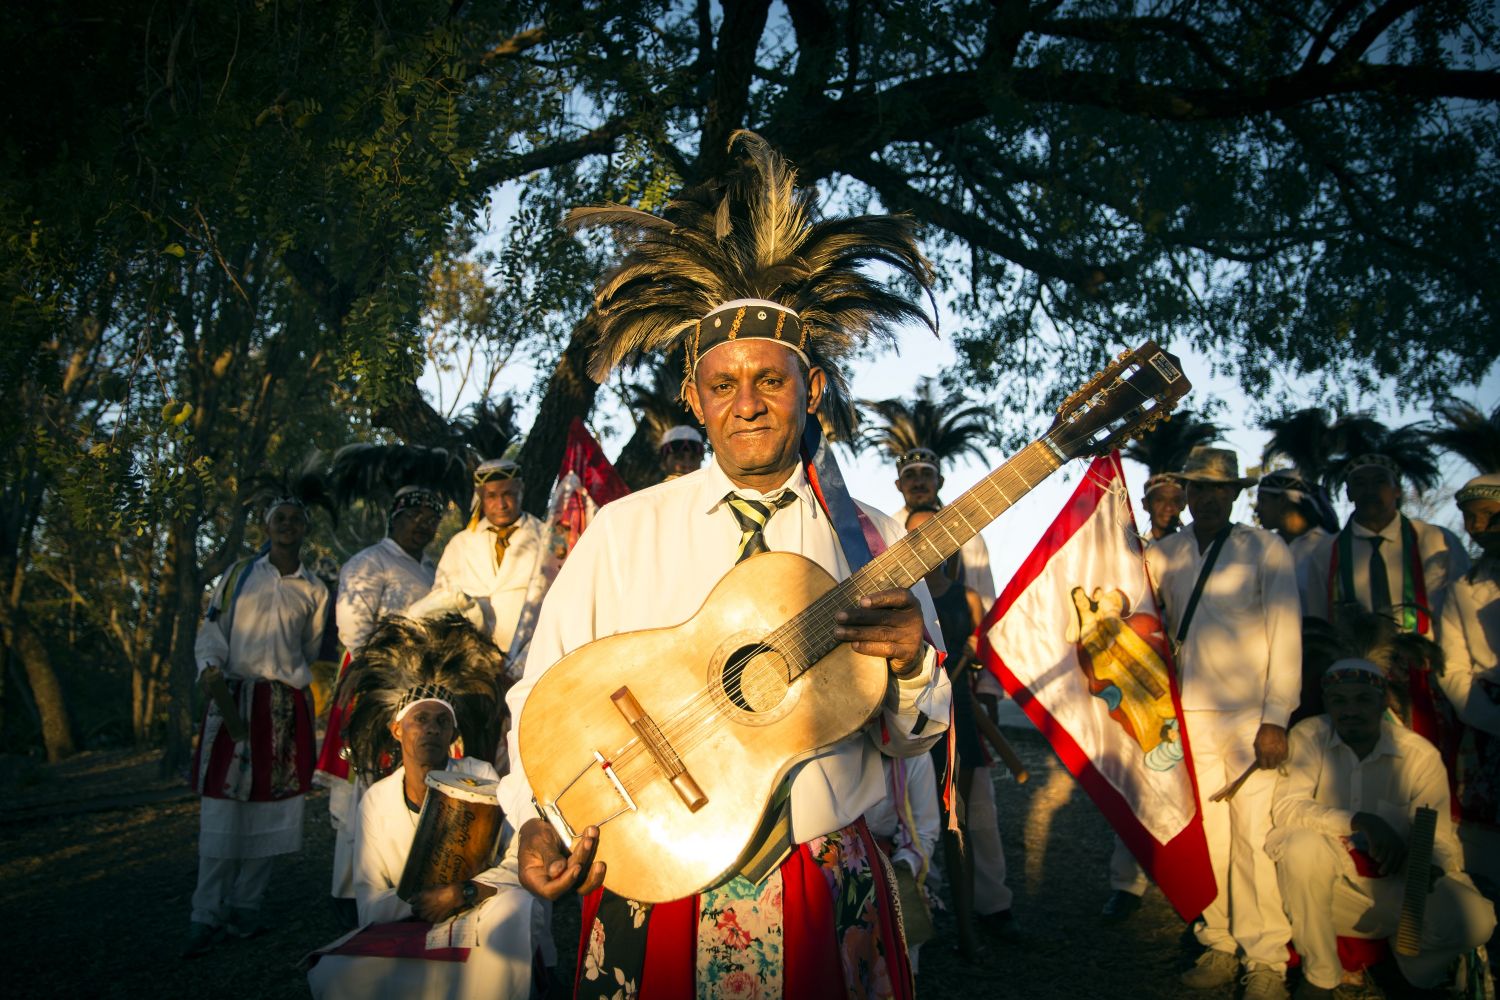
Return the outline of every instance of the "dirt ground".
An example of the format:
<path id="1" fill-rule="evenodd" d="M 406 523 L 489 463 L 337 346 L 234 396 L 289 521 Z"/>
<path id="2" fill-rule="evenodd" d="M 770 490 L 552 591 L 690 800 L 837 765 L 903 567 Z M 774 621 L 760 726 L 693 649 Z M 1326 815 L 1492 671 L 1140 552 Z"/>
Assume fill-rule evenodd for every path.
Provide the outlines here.
<path id="1" fill-rule="evenodd" d="M 222 945 L 206 957 L 185 961 L 176 957 L 187 929 L 196 872 L 197 802 L 179 782 L 160 780 L 149 754 L 87 754 L 51 768 L 5 761 L 0 774 L 5 803 L 0 809 L 0 900 L 6 996 L 38 996 L 277 998 L 308 995 L 299 962 L 306 952 L 339 936 L 327 899 L 332 846 L 325 793 L 310 796 L 303 853 L 279 859 L 268 894 L 266 916 L 274 929 L 259 938 Z M 1177 986 L 1176 975 L 1192 961 L 1182 939 L 1184 924 L 1154 889 L 1132 922 L 1117 928 L 1100 927 L 1096 915 L 1108 891 L 1105 872 L 1111 842 L 1105 822 L 1034 731 L 1009 731 L 1032 776 L 1024 786 L 1002 774 L 995 783 L 1020 935 L 1011 940 L 989 943 L 979 961 L 963 962 L 942 937 L 922 948 L 917 994 L 922 997 L 1106 998 L 1228 998 L 1234 991 L 1188 991 Z M 576 903 L 560 907 L 555 927 L 565 978 L 570 977 L 579 921 Z M 952 934 L 951 921 L 938 914 L 939 934 Z"/>

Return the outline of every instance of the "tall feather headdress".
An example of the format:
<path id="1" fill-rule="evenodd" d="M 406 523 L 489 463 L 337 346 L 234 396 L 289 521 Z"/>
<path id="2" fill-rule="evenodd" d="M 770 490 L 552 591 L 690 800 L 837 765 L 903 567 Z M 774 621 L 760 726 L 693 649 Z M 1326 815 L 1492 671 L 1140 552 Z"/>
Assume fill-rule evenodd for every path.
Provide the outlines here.
<path id="1" fill-rule="evenodd" d="M 936 333 L 936 323 L 912 297 L 866 272 L 871 265 L 884 265 L 931 296 L 933 269 L 916 244 L 913 219 L 903 215 L 866 215 L 815 221 L 814 191 L 797 188 L 795 170 L 760 135 L 740 129 L 731 136 L 728 146 L 738 159 L 728 175 L 682 191 L 658 216 L 617 204 L 574 208 L 563 223 L 568 229 L 609 228 L 626 252 L 622 261 L 601 279 L 592 309 L 598 326 L 589 371 L 598 382 L 628 357 L 685 347 L 685 385 L 703 354 L 727 340 L 755 336 L 779 340 L 827 373 L 830 397 L 824 404 L 836 423 L 852 419 L 852 403 L 845 377 L 837 362 L 868 340 L 892 340 L 897 325 L 919 319 Z"/>
<path id="2" fill-rule="evenodd" d="M 352 707 L 347 719 L 344 739 L 352 754 L 352 765 L 373 781 L 399 763 L 399 748 L 388 727 L 402 708 L 416 700 L 436 698 L 451 704 L 467 755 L 488 759 L 498 744 L 504 693 L 509 684 L 504 678 L 504 657 L 492 641 L 458 613 L 419 620 L 395 616 L 381 622 L 349 666 L 348 683 Z"/>

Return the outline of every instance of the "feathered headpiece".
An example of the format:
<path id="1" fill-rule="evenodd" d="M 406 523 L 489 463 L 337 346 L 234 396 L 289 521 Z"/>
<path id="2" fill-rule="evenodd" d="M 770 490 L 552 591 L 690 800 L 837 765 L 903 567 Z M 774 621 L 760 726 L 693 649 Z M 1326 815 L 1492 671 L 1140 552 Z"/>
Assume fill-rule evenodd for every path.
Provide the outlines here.
<path id="1" fill-rule="evenodd" d="M 402 710 L 420 700 L 439 700 L 451 706 L 468 755 L 486 758 L 497 746 L 505 688 L 503 655 L 491 640 L 460 615 L 450 614 L 421 621 L 398 616 L 383 620 L 351 663 L 347 681 L 353 706 L 347 718 L 345 736 L 354 767 L 374 780 L 399 763 L 399 747 L 388 728 Z"/>
<path id="2" fill-rule="evenodd" d="M 814 221 L 814 192 L 797 188 L 795 171 L 769 144 L 752 132 L 741 130 L 730 136 L 729 149 L 740 157 L 728 176 L 683 191 L 658 216 L 619 205 L 577 207 L 565 219 L 567 229 L 609 227 L 626 252 L 622 262 L 602 278 L 593 304 L 597 331 L 589 373 L 600 382 L 626 357 L 685 346 L 685 385 L 704 355 L 728 340 L 751 337 L 777 340 L 828 374 L 831 407 L 851 421 L 853 411 L 845 379 L 835 362 L 869 339 L 891 339 L 898 323 L 920 319 L 936 332 L 936 322 L 913 300 L 864 272 L 867 265 L 884 264 L 931 294 L 932 268 L 915 243 L 913 221 L 905 215 L 871 215 Z"/>

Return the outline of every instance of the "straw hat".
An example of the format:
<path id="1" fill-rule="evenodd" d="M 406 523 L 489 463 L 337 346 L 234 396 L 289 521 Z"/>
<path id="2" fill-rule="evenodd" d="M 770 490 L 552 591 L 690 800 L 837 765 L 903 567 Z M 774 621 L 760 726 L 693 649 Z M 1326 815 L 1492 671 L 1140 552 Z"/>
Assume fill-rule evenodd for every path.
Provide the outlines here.
<path id="1" fill-rule="evenodd" d="M 1175 474 L 1176 478 L 1189 482 L 1228 484 L 1244 487 L 1257 483 L 1256 477 L 1240 477 L 1237 454 L 1231 449 L 1198 446 L 1190 451 L 1183 470 Z"/>

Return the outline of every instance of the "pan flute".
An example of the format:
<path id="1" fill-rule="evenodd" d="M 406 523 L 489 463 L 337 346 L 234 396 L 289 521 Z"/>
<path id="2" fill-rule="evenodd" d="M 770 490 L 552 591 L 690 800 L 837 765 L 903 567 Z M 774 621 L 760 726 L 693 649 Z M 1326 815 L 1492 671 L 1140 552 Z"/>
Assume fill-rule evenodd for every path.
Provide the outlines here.
<path id="1" fill-rule="evenodd" d="M 1417 808 L 1412 824 L 1408 844 L 1405 886 L 1400 918 L 1396 938 L 1395 950 L 1399 955 L 1412 956 L 1419 954 L 1425 905 L 1430 888 L 1430 870 L 1437 815 L 1435 810 L 1426 806 Z"/>

